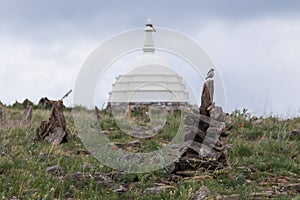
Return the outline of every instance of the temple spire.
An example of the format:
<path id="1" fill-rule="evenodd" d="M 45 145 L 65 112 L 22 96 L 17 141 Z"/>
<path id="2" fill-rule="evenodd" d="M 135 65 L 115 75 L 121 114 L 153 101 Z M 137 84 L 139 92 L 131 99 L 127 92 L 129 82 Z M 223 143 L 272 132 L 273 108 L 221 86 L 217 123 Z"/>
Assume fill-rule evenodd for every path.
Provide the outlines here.
<path id="1" fill-rule="evenodd" d="M 144 30 L 146 32 L 146 36 L 144 45 L 143 50 L 145 53 L 148 52 L 153 52 L 151 53 L 155 52 L 155 48 L 154 46 L 152 32 L 155 32 L 156 31 L 153 26 L 150 19 L 148 19 L 146 26 Z"/>

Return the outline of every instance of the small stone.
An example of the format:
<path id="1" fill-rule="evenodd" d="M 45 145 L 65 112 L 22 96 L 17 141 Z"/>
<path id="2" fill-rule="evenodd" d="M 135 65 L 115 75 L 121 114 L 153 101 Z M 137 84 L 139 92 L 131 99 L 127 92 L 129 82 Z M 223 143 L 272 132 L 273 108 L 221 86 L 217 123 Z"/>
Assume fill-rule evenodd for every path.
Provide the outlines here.
<path id="1" fill-rule="evenodd" d="M 46 168 L 46 173 L 57 174 L 57 175 L 61 175 L 63 172 L 60 166 L 59 165 L 56 165 L 52 166 Z"/>
<path id="2" fill-rule="evenodd" d="M 73 175 L 74 179 L 78 181 L 82 181 L 84 179 L 85 175 L 81 172 L 75 172 Z"/>
<path id="3" fill-rule="evenodd" d="M 210 196 L 212 195 L 211 192 L 208 187 L 204 186 L 203 186 L 198 190 L 197 190 L 195 194 L 191 199 L 192 200 L 202 200 L 206 199 Z"/>
<path id="4" fill-rule="evenodd" d="M 71 152 L 74 154 L 83 154 L 87 155 L 91 153 L 87 150 L 85 149 L 78 149 Z"/>
<path id="5" fill-rule="evenodd" d="M 208 112 L 210 112 L 210 116 L 212 119 L 219 120 L 219 118 L 223 112 L 222 108 L 218 106 L 214 107 Z"/>
<path id="6" fill-rule="evenodd" d="M 252 183 L 252 181 L 248 179 L 246 181 L 247 185 L 248 184 Z"/>
<path id="7" fill-rule="evenodd" d="M 250 196 L 255 198 L 264 197 L 272 197 L 273 195 L 273 191 L 264 191 L 266 192 L 258 193 L 251 193 Z"/>
<path id="8" fill-rule="evenodd" d="M 148 188 L 143 191 L 144 194 L 156 194 L 161 192 L 166 188 L 163 186 L 157 186 L 149 188 Z"/>
<path id="9" fill-rule="evenodd" d="M 171 164 L 165 166 L 164 169 L 167 171 L 165 172 L 172 173 L 176 168 L 176 167 L 175 163 L 171 163 Z"/>
<path id="10" fill-rule="evenodd" d="M 213 177 L 208 175 L 197 175 L 199 176 L 190 177 L 186 177 L 182 180 L 185 182 L 199 182 L 205 180 L 209 180 L 213 179 Z"/>
<path id="11" fill-rule="evenodd" d="M 83 170 L 92 170 L 93 168 L 94 167 L 90 164 L 85 164 L 82 166 Z"/>
<path id="12" fill-rule="evenodd" d="M 114 190 L 113 191 L 113 192 L 118 193 L 122 193 L 127 191 L 127 189 L 122 185 L 120 185 L 119 188 L 118 188 Z"/>
<path id="13" fill-rule="evenodd" d="M 233 200 L 233 199 L 237 200 L 241 199 L 241 195 L 239 194 L 231 194 L 233 195 L 224 196 L 225 198 Z"/>
<path id="14" fill-rule="evenodd" d="M 140 140 L 133 140 L 135 141 L 131 141 L 123 143 L 115 143 L 113 144 L 120 148 L 129 147 L 140 147 L 141 145 L 141 144 Z"/>
<path id="15" fill-rule="evenodd" d="M 284 187 L 287 188 L 290 190 L 294 190 L 298 192 L 300 192 L 300 183 L 298 182 L 299 183 L 294 183 L 288 184 Z"/>
<path id="16" fill-rule="evenodd" d="M 183 178 L 181 176 L 173 174 L 171 174 L 170 180 L 173 180 L 171 181 L 177 182 L 181 180 Z"/>
<path id="17" fill-rule="evenodd" d="M 96 183 L 97 181 L 98 183 L 101 182 L 101 183 L 104 182 L 111 182 L 111 179 L 107 176 L 100 172 L 95 172 L 97 173 L 94 173 L 93 177 Z"/>
<path id="18" fill-rule="evenodd" d="M 125 175 L 127 173 L 119 171 L 113 171 L 115 172 L 111 172 L 107 174 L 104 174 L 108 177 L 109 177 L 113 180 L 118 181 L 122 179 Z"/>

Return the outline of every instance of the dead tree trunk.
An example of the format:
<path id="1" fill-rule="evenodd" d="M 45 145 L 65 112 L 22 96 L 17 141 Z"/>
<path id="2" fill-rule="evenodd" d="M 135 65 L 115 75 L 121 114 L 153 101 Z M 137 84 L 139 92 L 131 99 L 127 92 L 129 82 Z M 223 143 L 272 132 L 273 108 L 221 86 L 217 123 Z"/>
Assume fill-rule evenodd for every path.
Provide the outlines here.
<path id="1" fill-rule="evenodd" d="M 29 105 L 25 108 L 21 122 L 23 123 L 27 123 L 31 121 L 32 117 L 32 106 Z"/>
<path id="2" fill-rule="evenodd" d="M 95 107 L 95 114 L 97 119 L 100 120 L 101 118 L 101 116 L 99 108 L 96 106 Z"/>
<path id="3" fill-rule="evenodd" d="M 43 139 L 48 138 L 47 140 L 52 143 L 57 144 L 64 143 L 62 142 L 67 142 L 67 137 L 70 132 L 68 128 L 67 127 L 65 118 L 63 112 L 63 102 L 64 101 L 61 100 L 57 101 L 52 101 L 52 108 L 51 115 L 48 121 L 42 121 L 40 127 L 37 129 L 35 138 L 33 139 L 36 141 L 45 140 Z"/>
<path id="4" fill-rule="evenodd" d="M 0 120 L 2 120 L 3 116 L 3 105 L 1 101 L 0 102 Z"/>
<path id="5" fill-rule="evenodd" d="M 187 146 L 176 164 L 176 167 L 174 173 L 181 174 L 182 171 L 193 170 L 198 170 L 199 168 L 203 168 L 213 170 L 226 167 L 228 164 L 228 155 L 226 147 L 227 137 L 229 135 L 228 128 L 225 127 L 225 122 L 226 116 L 221 107 L 215 106 L 213 101 L 214 85 L 214 80 L 209 80 L 204 83 L 201 99 L 201 105 L 197 113 L 197 108 L 194 108 L 192 112 L 187 113 L 185 116 L 185 128 L 184 126 L 185 141 Z"/>

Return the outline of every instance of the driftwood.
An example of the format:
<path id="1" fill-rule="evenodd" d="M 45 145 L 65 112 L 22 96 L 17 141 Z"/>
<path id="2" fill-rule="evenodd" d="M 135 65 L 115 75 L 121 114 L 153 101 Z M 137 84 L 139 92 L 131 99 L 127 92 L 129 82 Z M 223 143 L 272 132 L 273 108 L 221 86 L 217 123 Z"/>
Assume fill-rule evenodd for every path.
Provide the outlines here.
<path id="1" fill-rule="evenodd" d="M 62 142 L 67 142 L 67 137 L 69 133 L 70 135 L 70 131 L 67 127 L 65 118 L 63 112 L 63 101 L 59 100 L 60 101 L 52 101 L 52 108 L 51 115 L 48 121 L 42 121 L 40 127 L 37 129 L 35 138 L 33 140 L 38 141 L 46 139 L 48 136 L 47 140 L 52 143 L 57 144 L 64 143 Z"/>
<path id="2" fill-rule="evenodd" d="M 193 171 L 203 168 L 213 170 L 228 166 L 228 153 L 226 147 L 227 139 L 231 126 L 225 126 L 226 115 L 223 111 L 221 107 L 215 106 L 213 101 L 214 85 L 214 80 L 209 80 L 204 83 L 201 99 L 201 105 L 198 112 L 194 111 L 187 113 L 184 119 L 185 123 L 184 130 L 186 145 L 187 146 L 179 159 L 179 161 L 175 163 L 175 169 L 173 173 L 181 172 L 177 174 L 182 176 L 182 171 Z"/>

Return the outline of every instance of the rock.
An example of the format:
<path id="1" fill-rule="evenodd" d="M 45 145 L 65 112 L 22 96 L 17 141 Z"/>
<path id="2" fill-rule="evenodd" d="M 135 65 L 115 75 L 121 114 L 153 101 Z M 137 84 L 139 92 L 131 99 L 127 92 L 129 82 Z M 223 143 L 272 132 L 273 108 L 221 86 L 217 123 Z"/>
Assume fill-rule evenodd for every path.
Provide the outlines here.
<path id="1" fill-rule="evenodd" d="M 194 140 L 195 136 L 197 135 L 198 129 L 197 127 L 193 126 L 186 126 L 184 129 L 184 137 L 185 135 L 184 141 L 193 140 Z"/>
<path id="2" fill-rule="evenodd" d="M 125 172 L 117 171 L 113 171 L 115 172 L 111 172 L 106 174 L 105 175 L 109 177 L 113 180 L 115 181 L 119 181 L 124 177 L 126 173 Z"/>
<path id="3" fill-rule="evenodd" d="M 210 113 L 210 117 L 213 119 L 218 120 L 219 118 L 223 113 L 223 111 L 221 107 L 217 106 L 212 109 L 211 110 L 209 113 Z"/>
<path id="4" fill-rule="evenodd" d="M 212 180 L 213 178 L 212 176 L 208 175 L 198 175 L 200 176 L 186 177 L 182 180 L 185 182 L 198 182 L 206 180 Z"/>
<path id="5" fill-rule="evenodd" d="M 273 192 L 274 191 L 264 191 L 266 192 L 256 193 L 252 193 L 251 192 L 250 197 L 252 197 L 256 199 L 265 197 L 266 198 L 270 198 L 274 195 Z"/>
<path id="6" fill-rule="evenodd" d="M 167 173 L 171 173 L 176 170 L 176 164 L 174 163 L 172 163 L 168 165 L 164 167 L 164 168 Z"/>
<path id="7" fill-rule="evenodd" d="M 114 190 L 113 191 L 113 192 L 118 193 L 122 193 L 128 191 L 123 185 L 120 185 L 119 188 L 118 188 Z"/>
<path id="8" fill-rule="evenodd" d="M 200 118 L 200 114 L 198 113 L 189 113 L 191 114 L 187 114 L 184 118 L 184 123 L 187 125 L 195 127 L 198 127 Z"/>
<path id="9" fill-rule="evenodd" d="M 128 147 L 134 147 L 138 148 L 142 145 L 141 144 L 140 140 L 133 140 L 135 141 L 131 141 L 123 143 L 114 143 L 117 147 L 121 148 Z"/>
<path id="10" fill-rule="evenodd" d="M 183 171 L 177 171 L 176 174 L 179 175 L 186 177 L 193 177 L 199 174 L 201 172 L 199 171 L 190 171 L 187 170 Z"/>
<path id="11" fill-rule="evenodd" d="M 171 174 L 170 179 L 172 181 L 177 182 L 181 180 L 183 178 L 181 176 L 173 174 Z"/>
<path id="12" fill-rule="evenodd" d="M 287 188 L 289 190 L 293 190 L 299 193 L 300 193 L 300 183 L 290 183 L 292 184 L 288 184 L 284 187 Z"/>
<path id="13" fill-rule="evenodd" d="M 239 194 L 232 194 L 230 195 L 218 195 L 216 199 L 219 200 L 224 200 L 222 199 L 231 200 L 240 200 L 241 199 L 241 195 Z"/>
<path id="14" fill-rule="evenodd" d="M 52 166 L 46 168 L 46 173 L 51 174 L 62 175 L 63 173 L 63 172 L 60 166 L 59 165 L 56 165 Z"/>
<path id="15" fill-rule="evenodd" d="M 143 191 L 144 194 L 157 194 L 163 191 L 164 191 L 165 187 L 163 186 L 153 186 L 155 187 L 148 188 Z"/>
<path id="16" fill-rule="evenodd" d="M 72 175 L 73 177 L 76 181 L 82 181 L 84 179 L 85 175 L 84 173 L 80 172 L 76 172 Z"/>
<path id="17" fill-rule="evenodd" d="M 88 150 L 84 149 L 77 149 L 73 151 L 70 153 L 75 154 L 82 154 L 89 155 L 90 153 Z"/>
<path id="18" fill-rule="evenodd" d="M 85 171 L 94 170 L 93 166 L 90 164 L 84 164 L 83 166 L 82 164 L 82 169 Z"/>
<path id="19" fill-rule="evenodd" d="M 206 199 L 212 195 L 211 192 L 208 187 L 204 186 L 203 186 L 198 190 L 197 190 L 193 197 L 192 196 L 191 200 L 202 200 Z"/>
<path id="20" fill-rule="evenodd" d="M 107 176 L 100 172 L 97 172 L 93 174 L 93 177 L 96 182 L 111 182 L 111 179 Z"/>
<path id="21" fill-rule="evenodd" d="M 92 173 L 93 174 L 89 173 L 87 173 L 77 172 L 72 175 L 74 179 L 74 180 L 78 181 L 82 181 L 86 180 L 89 181 L 90 179 L 94 179 L 95 182 L 100 183 L 107 184 L 112 182 L 112 180 L 107 176 L 100 172 Z"/>
<path id="22" fill-rule="evenodd" d="M 178 174 L 179 170 L 182 176 L 186 176 L 186 173 L 181 172 L 195 170 L 201 168 L 205 168 L 211 170 L 227 167 L 229 164 L 228 159 L 227 142 L 227 138 L 230 134 L 231 125 L 225 125 L 227 115 L 221 107 L 215 105 L 213 101 L 214 89 L 214 80 L 209 80 L 204 83 L 202 92 L 200 109 L 195 106 L 190 106 L 185 109 L 184 124 L 183 130 L 184 134 L 184 143 L 185 147 L 181 152 L 181 157 L 175 163 L 177 168 L 172 173 Z"/>

